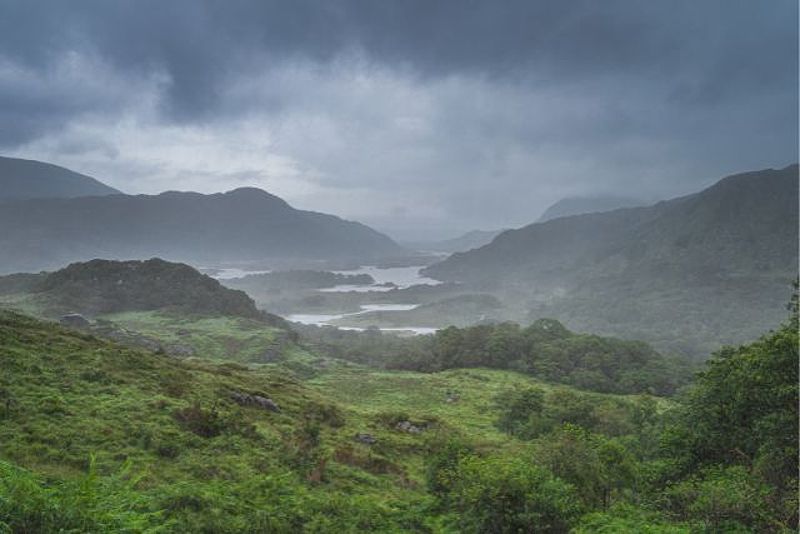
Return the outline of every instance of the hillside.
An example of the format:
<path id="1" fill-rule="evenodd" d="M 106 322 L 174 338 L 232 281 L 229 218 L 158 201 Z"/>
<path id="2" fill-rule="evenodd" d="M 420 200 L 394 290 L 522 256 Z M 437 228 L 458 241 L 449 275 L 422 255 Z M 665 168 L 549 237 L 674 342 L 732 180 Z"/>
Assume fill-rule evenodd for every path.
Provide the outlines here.
<path id="1" fill-rule="evenodd" d="M 608 196 L 590 196 L 588 197 L 570 197 L 562 199 L 547 208 L 537 221 L 539 223 L 562 217 L 592 213 L 596 213 L 610 211 L 617 209 L 630 207 L 643 206 L 647 204 L 645 201 L 630 197 Z"/>
<path id="2" fill-rule="evenodd" d="M 407 243 L 406 246 L 419 250 L 450 253 L 467 251 L 476 248 L 478 248 L 490 242 L 505 230 L 473 230 L 455 238 L 437 241 Z"/>
<path id="3" fill-rule="evenodd" d="M 262 314 L 255 306 L 254 302 L 244 292 L 226 288 L 214 279 L 200 273 L 188 265 L 168 262 L 155 258 L 144 261 L 130 261 L 94 260 L 83 263 L 75 263 L 45 276 L 29 290 L 36 298 L 45 303 L 52 314 L 75 312 L 89 316 L 128 311 L 164 310 L 179 311 L 187 314 L 232 316 L 258 319 Z"/>
<path id="4" fill-rule="evenodd" d="M 4 202 L 22 200 L 42 198 L 71 198 L 89 196 L 102 196 L 116 194 L 121 192 L 110 187 L 91 177 L 77 173 L 62 167 L 38 161 L 4 157 L 0 157 L 0 203 Z"/>
<path id="5" fill-rule="evenodd" d="M 294 209 L 281 199 L 256 188 L 242 188 L 225 193 L 206 195 L 196 193 L 168 192 L 157 195 L 118 195 L 69 199 L 32 200 L 8 203 L 0 211 L 0 226 L 5 230 L 0 236 L 0 273 L 55 269 L 67 263 L 99 257 L 118 259 L 159 257 L 198 264 L 213 264 L 217 262 L 267 262 L 272 259 L 370 259 L 403 254 L 403 250 L 388 237 L 362 224 L 319 213 Z"/>
<path id="6" fill-rule="evenodd" d="M 514 372 L 482 369 L 458 369 L 436 373 L 376 371 L 327 358 L 299 357 L 284 363 L 249 366 L 180 359 L 122 346 L 20 315 L 0 310 L 0 512 L 0 527 L 9 532 L 242 532 L 518 532 L 534 519 L 542 532 L 708 532 L 790 532 L 798 523 L 793 505 L 797 466 L 797 319 L 751 346 L 728 350 L 712 360 L 684 401 L 590 393 L 540 382 Z"/>
<path id="7" fill-rule="evenodd" d="M 724 343 L 737 343 L 752 339 L 785 317 L 782 294 L 797 274 L 798 250 L 798 166 L 794 165 L 780 170 L 766 170 L 730 176 L 702 192 L 649 206 L 561 218 L 505 232 L 487 246 L 449 258 L 424 270 L 424 274 L 441 280 L 456 281 L 502 294 L 504 302 L 515 302 L 521 313 L 529 318 L 555 317 L 575 329 L 643 339 L 660 347 L 700 355 Z"/>

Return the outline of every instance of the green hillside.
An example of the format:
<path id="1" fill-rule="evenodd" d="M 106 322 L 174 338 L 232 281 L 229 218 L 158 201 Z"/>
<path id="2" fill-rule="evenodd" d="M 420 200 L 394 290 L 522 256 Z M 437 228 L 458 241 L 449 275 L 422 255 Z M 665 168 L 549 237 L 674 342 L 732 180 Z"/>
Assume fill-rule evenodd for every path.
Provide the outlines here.
<path id="1" fill-rule="evenodd" d="M 172 357 L 124 347 L 12 312 L 0 312 L 0 420 L 0 525 L 12 532 L 148 532 L 358 532 L 558 532 L 637 531 L 660 532 L 788 532 L 796 522 L 796 442 L 797 398 L 797 320 L 752 346 L 722 351 L 710 364 L 688 396 L 679 400 L 597 394 L 544 383 L 515 372 L 464 368 L 436 373 L 378 371 L 327 358 L 296 354 L 279 363 L 251 366 Z M 713 407 L 720 398 L 730 398 L 722 412 Z"/>
<path id="2" fill-rule="evenodd" d="M 559 218 L 504 232 L 486 247 L 454 255 L 423 270 L 426 275 L 446 281 L 460 282 L 474 290 L 493 291 L 514 314 L 510 316 L 519 321 L 554 317 L 573 329 L 648 341 L 662 351 L 677 352 L 701 358 L 722 345 L 751 341 L 782 319 L 784 311 L 780 304 L 787 284 L 797 276 L 798 252 L 798 166 L 792 165 L 780 170 L 769 169 L 729 176 L 699 193 L 643 207 Z"/>

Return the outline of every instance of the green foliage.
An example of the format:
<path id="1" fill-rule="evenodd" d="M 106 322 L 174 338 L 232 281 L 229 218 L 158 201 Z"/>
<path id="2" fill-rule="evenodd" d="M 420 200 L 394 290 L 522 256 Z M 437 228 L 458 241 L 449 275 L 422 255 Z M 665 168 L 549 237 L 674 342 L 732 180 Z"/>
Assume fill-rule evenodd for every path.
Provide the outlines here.
<path id="1" fill-rule="evenodd" d="M 156 526 L 164 523 L 159 512 L 146 512 L 146 501 L 134 489 L 139 479 L 131 476 L 130 463 L 113 476 L 99 477 L 96 472 L 94 459 L 90 459 L 88 473 L 79 478 L 48 485 L 28 471 L 7 462 L 0 461 L 0 532 L 115 532 L 126 533 L 157 532 Z"/>
<path id="2" fill-rule="evenodd" d="M 198 359 L 178 359 L 121 346 L 12 313 L 0 312 L 0 490 L 0 532 L 48 532 L 61 528 L 73 532 L 138 532 L 159 529 L 172 532 L 569 532 L 788 532 L 796 528 L 797 318 L 752 345 L 724 350 L 711 360 L 688 393 L 671 399 L 580 391 L 570 386 L 549 384 L 507 369 L 454 369 L 432 373 L 370 369 L 342 361 L 289 353 L 286 362 L 264 365 L 216 364 Z M 443 339 L 458 350 L 441 353 L 458 357 L 463 347 L 485 347 L 480 357 L 499 364 L 507 353 L 528 359 L 527 344 L 553 347 L 574 336 L 555 321 L 543 321 L 528 330 L 511 325 L 448 331 Z M 253 404 L 238 404 L 231 391 L 268 397 L 281 408 L 277 411 Z M 597 351 L 577 356 L 581 364 L 614 366 L 613 356 Z M 568 361 L 553 357 L 554 369 Z M 636 349 L 622 360 L 638 358 Z M 219 334 L 231 323 L 218 323 Z M 142 475 L 130 476 L 134 464 Z"/>
<path id="3" fill-rule="evenodd" d="M 665 508 L 675 516 L 701 524 L 708 532 L 768 532 L 789 527 L 776 522 L 769 505 L 771 490 L 760 478 L 750 473 L 742 466 L 733 466 L 727 467 L 715 466 L 707 469 L 699 474 L 668 488 L 665 493 L 666 501 Z"/>
<path id="4" fill-rule="evenodd" d="M 448 475 L 447 483 L 439 489 L 444 492 L 448 508 L 454 514 L 453 521 L 460 530 L 466 532 L 507 533 L 526 532 L 558 533 L 567 532 L 580 514 L 581 507 L 571 486 L 556 478 L 546 470 L 522 459 L 496 458 L 485 458 L 457 453 L 458 465 L 445 468 Z"/>
<path id="5" fill-rule="evenodd" d="M 571 385 L 584 389 L 608 393 L 644 393 L 670 395 L 690 380 L 690 362 L 661 356 L 645 343 L 573 333 L 556 320 L 542 319 L 525 328 L 512 323 L 489 324 L 462 328 L 451 326 L 438 331 L 435 335 L 405 338 L 373 332 L 360 333 L 346 332 L 332 328 L 301 328 L 302 335 L 311 340 L 313 348 L 330 356 L 386 368 L 430 372 L 459 368 L 484 367 L 517 370 L 547 381 Z"/>
<path id="6" fill-rule="evenodd" d="M 589 513 L 582 517 L 577 527 L 572 530 L 572 534 L 612 534 L 625 533 L 648 534 L 689 534 L 694 531 L 688 525 L 671 523 L 658 513 L 650 511 L 628 504 L 619 504 L 606 511 Z"/>
<path id="7" fill-rule="evenodd" d="M 798 341 L 797 315 L 776 331 L 747 346 L 723 349 L 710 360 L 688 395 L 685 406 L 676 416 L 676 420 L 664 433 L 664 444 L 669 452 L 680 460 L 679 467 L 684 473 L 691 473 L 708 466 L 742 466 L 772 489 L 770 513 L 777 524 L 796 524 L 797 481 L 798 463 Z"/>
<path id="8" fill-rule="evenodd" d="M 637 487 L 638 466 L 635 458 L 619 440 L 588 432 L 580 427 L 567 424 L 557 431 L 538 440 L 534 447 L 533 458 L 535 462 L 545 467 L 560 478 L 574 485 L 585 504 L 590 508 L 608 508 L 612 503 L 624 498 L 627 491 Z"/>

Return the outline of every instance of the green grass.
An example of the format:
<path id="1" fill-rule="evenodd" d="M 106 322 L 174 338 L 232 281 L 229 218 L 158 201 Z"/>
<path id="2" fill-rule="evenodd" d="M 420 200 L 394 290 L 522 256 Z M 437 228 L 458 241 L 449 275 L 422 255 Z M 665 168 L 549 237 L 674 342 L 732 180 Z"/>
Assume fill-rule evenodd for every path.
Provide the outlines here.
<path id="1" fill-rule="evenodd" d="M 194 350 L 197 357 L 213 360 L 244 362 L 259 362 L 263 363 L 276 358 L 277 352 L 282 350 L 282 338 L 285 332 L 251 319 L 219 316 L 215 317 L 191 316 L 167 312 L 153 311 L 137 311 L 104 315 L 100 317 L 125 328 L 168 343 L 190 345 Z"/>
<path id="2" fill-rule="evenodd" d="M 180 359 L 125 347 L 18 314 L 0 312 L 0 461 L 10 462 L 7 476 L 0 474 L 0 502 L 4 486 L 22 480 L 23 494 L 14 497 L 33 510 L 42 497 L 37 487 L 47 489 L 50 504 L 72 499 L 73 488 L 91 472 L 99 479 L 99 491 L 122 510 L 127 502 L 142 515 L 131 519 L 178 532 L 237 532 L 260 526 L 265 532 L 446 531 L 439 527 L 425 483 L 426 460 L 440 444 L 455 436 L 486 452 L 516 456 L 528 446 L 494 427 L 498 413 L 493 401 L 499 392 L 533 384 L 549 392 L 568 388 L 544 384 L 515 372 L 479 369 L 455 370 L 432 374 L 378 371 L 298 352 L 288 354 L 284 362 L 264 365 L 213 362 L 198 358 Z M 154 336 L 168 338 L 179 329 L 192 331 L 197 340 L 207 340 L 207 354 L 224 357 L 222 337 L 229 336 L 266 340 L 267 332 L 239 320 L 198 318 L 184 319 L 158 313 L 131 313 L 112 316 L 115 321 Z M 278 414 L 232 401 L 231 391 L 271 397 L 282 409 Z M 398 430 L 395 424 L 403 418 L 428 427 L 418 435 Z M 100 501 L 82 500 L 75 517 L 91 517 Z M 369 433 L 378 440 L 373 446 L 354 440 L 358 433 Z M 595 399 L 627 402 L 626 397 L 593 394 Z M 21 478 L 16 466 L 31 471 Z"/>

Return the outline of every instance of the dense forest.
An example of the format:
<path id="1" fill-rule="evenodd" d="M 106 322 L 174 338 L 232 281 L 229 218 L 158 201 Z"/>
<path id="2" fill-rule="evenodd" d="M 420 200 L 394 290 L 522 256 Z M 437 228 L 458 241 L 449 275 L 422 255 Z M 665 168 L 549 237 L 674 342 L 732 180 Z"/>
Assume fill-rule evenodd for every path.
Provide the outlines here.
<path id="1" fill-rule="evenodd" d="M 373 330 L 365 333 L 344 331 L 329 327 L 296 326 L 314 350 L 336 357 L 383 368 L 430 372 L 459 368 L 480 367 L 515 370 L 544 380 L 571 385 L 582 389 L 610 393 L 648 393 L 669 396 L 690 379 L 692 364 L 684 358 L 662 356 L 645 343 L 571 332 L 555 319 L 541 319 L 524 328 L 514 323 L 488 324 L 462 328 L 448 327 L 430 336 L 400 338 Z"/>

